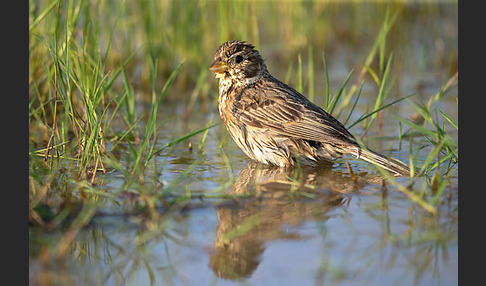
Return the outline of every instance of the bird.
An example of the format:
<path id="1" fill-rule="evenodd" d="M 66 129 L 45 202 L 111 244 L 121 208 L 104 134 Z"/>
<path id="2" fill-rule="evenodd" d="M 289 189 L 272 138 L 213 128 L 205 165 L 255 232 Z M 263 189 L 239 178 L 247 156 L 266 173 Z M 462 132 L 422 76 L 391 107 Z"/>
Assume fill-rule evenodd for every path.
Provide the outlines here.
<path id="1" fill-rule="evenodd" d="M 220 116 L 227 130 L 234 141 L 243 152 L 254 161 L 283 168 L 293 167 L 297 164 L 308 165 L 317 165 L 322 161 L 332 161 L 346 155 L 351 155 L 387 170 L 394 176 L 406 176 L 410 174 L 410 168 L 400 160 L 382 155 L 358 143 L 354 136 L 347 130 L 343 124 L 319 106 L 313 103 L 298 91 L 271 75 L 260 53 L 253 44 L 238 40 L 222 43 L 215 52 L 214 59 L 209 68 L 219 80 L 219 90 L 218 107 Z"/>

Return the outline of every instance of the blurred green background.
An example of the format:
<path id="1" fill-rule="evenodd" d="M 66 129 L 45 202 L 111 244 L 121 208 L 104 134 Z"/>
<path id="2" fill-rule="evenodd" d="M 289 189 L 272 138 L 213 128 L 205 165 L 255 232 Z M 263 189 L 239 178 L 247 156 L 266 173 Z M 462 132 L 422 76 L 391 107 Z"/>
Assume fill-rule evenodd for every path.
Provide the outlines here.
<path id="1" fill-rule="evenodd" d="M 29 0 L 30 35 L 29 40 L 29 68 L 30 98 L 46 94 L 46 80 L 45 67 L 53 63 L 52 52 L 55 37 L 63 40 L 68 32 L 67 46 L 79 54 L 95 56 L 99 53 L 104 65 L 103 73 L 111 73 L 133 54 L 134 58 L 126 64 L 127 79 L 137 91 L 137 98 L 146 96 L 142 90 L 150 90 L 151 59 L 157 61 L 157 83 L 161 86 L 179 63 L 184 62 L 184 67 L 176 78 L 173 91 L 168 93 L 167 100 L 186 100 L 192 97 L 205 99 L 215 96 L 217 83 L 209 73 L 208 69 L 215 51 L 220 44 L 228 40 L 245 40 L 254 44 L 264 56 L 271 72 L 280 79 L 288 79 L 289 84 L 296 85 L 298 54 L 303 58 L 303 79 L 307 78 L 309 53 L 311 54 L 316 71 L 322 70 L 322 53 L 325 53 L 331 80 L 340 84 L 351 69 L 358 69 L 362 66 L 382 25 L 387 14 L 397 17 L 387 37 L 385 54 L 394 53 L 395 60 L 393 68 L 396 74 L 406 73 L 415 77 L 411 81 L 419 90 L 432 82 L 443 83 L 457 71 L 458 59 L 457 34 L 457 1 L 442 3 L 443 1 L 222 1 L 104 1 L 37 1 Z M 120 76 L 112 91 L 122 93 L 123 84 Z M 319 79 L 313 88 L 319 89 L 325 85 Z M 431 74 L 436 78 L 420 78 Z M 423 34 L 423 28 L 431 32 Z M 380 60 L 376 57 L 376 66 Z M 321 79 L 322 73 L 316 73 Z"/>

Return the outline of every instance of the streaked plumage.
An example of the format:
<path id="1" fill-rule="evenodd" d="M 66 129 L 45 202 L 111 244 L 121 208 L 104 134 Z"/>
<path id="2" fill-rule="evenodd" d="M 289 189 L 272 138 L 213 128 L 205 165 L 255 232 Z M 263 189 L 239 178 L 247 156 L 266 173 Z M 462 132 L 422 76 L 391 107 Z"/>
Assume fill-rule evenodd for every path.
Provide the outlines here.
<path id="1" fill-rule="evenodd" d="M 345 154 L 351 154 L 366 161 L 376 164 L 390 171 L 396 175 L 406 175 L 410 172 L 408 166 L 396 159 L 386 157 L 368 149 L 361 148 L 351 133 L 337 120 L 321 108 L 311 102 L 296 90 L 273 77 L 268 71 L 263 59 L 253 45 L 240 41 L 232 41 L 222 44 L 217 50 L 210 68 L 219 80 L 219 109 L 220 115 L 230 135 L 247 156 L 259 162 L 285 167 L 295 165 L 297 160 L 303 164 L 312 164 L 320 160 L 331 160 L 340 157 Z"/>

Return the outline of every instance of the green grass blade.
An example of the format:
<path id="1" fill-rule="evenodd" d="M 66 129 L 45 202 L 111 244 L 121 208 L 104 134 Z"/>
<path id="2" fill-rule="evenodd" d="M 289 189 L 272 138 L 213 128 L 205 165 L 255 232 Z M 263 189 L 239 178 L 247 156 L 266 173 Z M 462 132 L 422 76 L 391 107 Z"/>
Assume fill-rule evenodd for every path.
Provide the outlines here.
<path id="1" fill-rule="evenodd" d="M 353 70 L 351 70 L 348 75 L 344 82 L 342 84 L 340 89 L 338 93 L 333 99 L 330 109 L 327 112 L 332 115 L 337 104 L 343 93 L 344 89 L 350 78 L 353 72 Z"/>
<path id="2" fill-rule="evenodd" d="M 330 101 L 330 92 L 329 79 L 328 70 L 325 59 L 325 55 L 323 51 L 322 54 L 322 58 L 324 67 L 325 77 L 326 90 L 325 93 L 326 97 L 325 110 L 327 110 L 329 109 Z"/>
<path id="3" fill-rule="evenodd" d="M 362 82 L 358 93 L 351 109 L 346 119 L 343 124 L 345 127 L 346 125 L 353 113 L 359 99 L 360 98 L 363 86 L 363 82 Z"/>
<path id="4" fill-rule="evenodd" d="M 208 126 L 191 132 L 185 135 L 178 138 L 172 140 L 161 147 L 151 152 L 147 158 L 147 162 L 156 154 L 167 148 L 172 146 L 180 142 L 192 137 L 209 129 L 213 127 L 218 125 L 219 124 L 214 124 L 209 126 Z"/>
<path id="5" fill-rule="evenodd" d="M 458 129 L 458 125 L 449 117 L 441 110 L 439 110 L 439 111 L 450 124 L 456 129 Z"/>
<path id="6" fill-rule="evenodd" d="M 62 2 L 61 0 L 57 0 L 59 1 L 54 1 L 47 7 L 44 10 L 33 22 L 29 24 L 29 33 L 32 33 L 32 31 L 51 11 L 54 7 Z"/>
<path id="7" fill-rule="evenodd" d="M 354 126 L 360 122 L 371 116 L 379 111 L 384 109 L 397 103 L 414 95 L 416 94 L 414 93 L 409 95 L 398 99 L 391 102 L 391 103 L 384 105 L 373 111 L 367 114 L 362 115 L 362 116 L 350 125 L 349 124 L 348 129 Z"/>

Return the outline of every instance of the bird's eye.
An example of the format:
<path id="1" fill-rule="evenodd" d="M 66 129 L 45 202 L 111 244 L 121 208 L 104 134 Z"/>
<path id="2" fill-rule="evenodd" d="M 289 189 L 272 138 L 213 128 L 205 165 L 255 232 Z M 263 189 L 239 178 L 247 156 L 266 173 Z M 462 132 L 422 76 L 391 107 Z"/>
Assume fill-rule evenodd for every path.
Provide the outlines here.
<path id="1" fill-rule="evenodd" d="M 236 63 L 240 63 L 244 60 L 243 56 L 239 55 L 235 57 L 235 59 Z"/>

